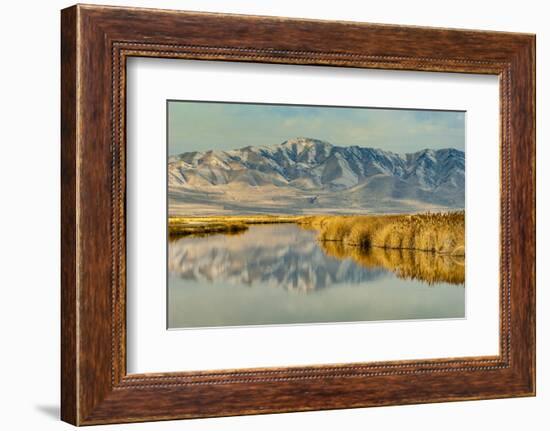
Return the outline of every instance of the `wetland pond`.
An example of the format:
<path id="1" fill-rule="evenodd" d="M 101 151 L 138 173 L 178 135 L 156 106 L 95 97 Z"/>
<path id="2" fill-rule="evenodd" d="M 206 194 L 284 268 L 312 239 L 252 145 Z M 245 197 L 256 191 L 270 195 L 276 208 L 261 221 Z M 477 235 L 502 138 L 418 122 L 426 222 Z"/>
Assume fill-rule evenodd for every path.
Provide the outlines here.
<path id="1" fill-rule="evenodd" d="M 168 248 L 168 327 L 172 329 L 183 328 L 372 321 L 415 319 L 465 318 L 464 257 L 460 258 L 413 250 L 390 250 L 373 248 L 367 251 L 354 247 L 346 247 L 340 242 L 318 242 L 316 231 L 305 229 L 294 223 L 251 225 L 246 231 L 231 235 L 222 234 L 170 237 Z"/>

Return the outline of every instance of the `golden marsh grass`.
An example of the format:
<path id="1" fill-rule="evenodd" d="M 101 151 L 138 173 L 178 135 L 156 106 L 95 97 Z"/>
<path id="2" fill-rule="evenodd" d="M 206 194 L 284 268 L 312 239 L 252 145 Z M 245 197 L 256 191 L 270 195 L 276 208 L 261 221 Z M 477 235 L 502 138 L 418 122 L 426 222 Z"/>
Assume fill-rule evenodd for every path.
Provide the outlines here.
<path id="1" fill-rule="evenodd" d="M 465 254 L 465 230 L 464 211 L 457 212 L 431 213 L 408 215 L 323 216 L 312 216 L 304 218 L 298 223 L 316 229 L 319 233 L 318 238 L 321 242 L 332 241 L 339 241 L 348 246 L 356 246 L 364 249 L 374 247 L 389 249 L 407 249 L 460 256 Z"/>
<path id="2" fill-rule="evenodd" d="M 169 217 L 168 222 L 168 230 L 170 235 L 178 236 L 195 235 L 204 235 L 220 233 L 230 234 L 241 233 L 248 229 L 248 225 L 257 224 L 288 223 L 296 223 L 302 216 L 257 215 L 250 216 L 216 216 L 194 217 Z"/>
<path id="3" fill-rule="evenodd" d="M 219 233 L 232 234 L 244 231 L 248 229 L 248 226 L 242 223 L 173 223 L 169 223 L 169 234 L 175 236 L 198 235 L 205 235 Z"/>

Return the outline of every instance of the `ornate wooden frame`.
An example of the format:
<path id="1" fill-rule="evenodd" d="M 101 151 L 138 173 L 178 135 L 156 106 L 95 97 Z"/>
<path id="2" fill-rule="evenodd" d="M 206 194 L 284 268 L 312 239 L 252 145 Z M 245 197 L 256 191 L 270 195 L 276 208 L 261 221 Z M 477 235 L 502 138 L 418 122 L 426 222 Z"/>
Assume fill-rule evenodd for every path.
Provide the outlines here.
<path id="1" fill-rule="evenodd" d="M 62 11 L 61 43 L 62 51 L 62 154 L 62 342 L 61 419 L 76 425 L 359 407 L 535 395 L 535 35 L 382 25 L 204 13 L 77 5 Z M 500 355 L 493 357 L 467 357 L 430 360 L 256 369 L 128 375 L 125 366 L 125 67 L 128 56 L 138 56 L 233 61 L 492 74 L 500 76 L 501 136 L 501 212 Z"/>

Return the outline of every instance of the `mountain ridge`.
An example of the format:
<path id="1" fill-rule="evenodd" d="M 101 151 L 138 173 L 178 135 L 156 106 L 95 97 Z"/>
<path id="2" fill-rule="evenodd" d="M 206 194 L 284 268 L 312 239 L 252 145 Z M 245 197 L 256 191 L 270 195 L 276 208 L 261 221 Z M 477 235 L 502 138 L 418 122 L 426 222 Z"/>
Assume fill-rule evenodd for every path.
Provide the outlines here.
<path id="1" fill-rule="evenodd" d="M 464 152 L 453 148 L 439 149 L 425 149 L 412 153 L 402 154 L 380 149 L 356 146 L 338 146 L 322 140 L 303 137 L 297 137 L 272 146 L 248 146 L 233 150 L 216 150 L 188 152 L 169 157 L 168 165 L 169 209 L 171 214 L 252 213 L 279 212 L 283 213 L 334 212 L 405 212 L 441 209 L 464 209 L 464 191 L 465 165 Z"/>

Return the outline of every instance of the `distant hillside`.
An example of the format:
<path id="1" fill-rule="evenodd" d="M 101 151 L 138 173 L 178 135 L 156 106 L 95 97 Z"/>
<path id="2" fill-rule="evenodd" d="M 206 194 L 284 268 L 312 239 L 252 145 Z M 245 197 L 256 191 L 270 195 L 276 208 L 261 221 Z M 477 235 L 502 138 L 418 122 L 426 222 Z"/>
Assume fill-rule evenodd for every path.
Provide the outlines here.
<path id="1" fill-rule="evenodd" d="M 383 150 L 356 146 L 345 147 L 335 146 L 323 141 L 307 138 L 295 138 L 273 146 L 249 147 L 228 151 L 189 152 L 170 157 L 168 166 L 169 210 L 171 215 L 244 214 L 257 213 L 339 213 L 362 212 L 411 212 L 431 210 L 464 208 L 465 180 L 465 163 L 464 152 L 455 149 L 425 150 L 410 154 L 399 154 Z"/>

